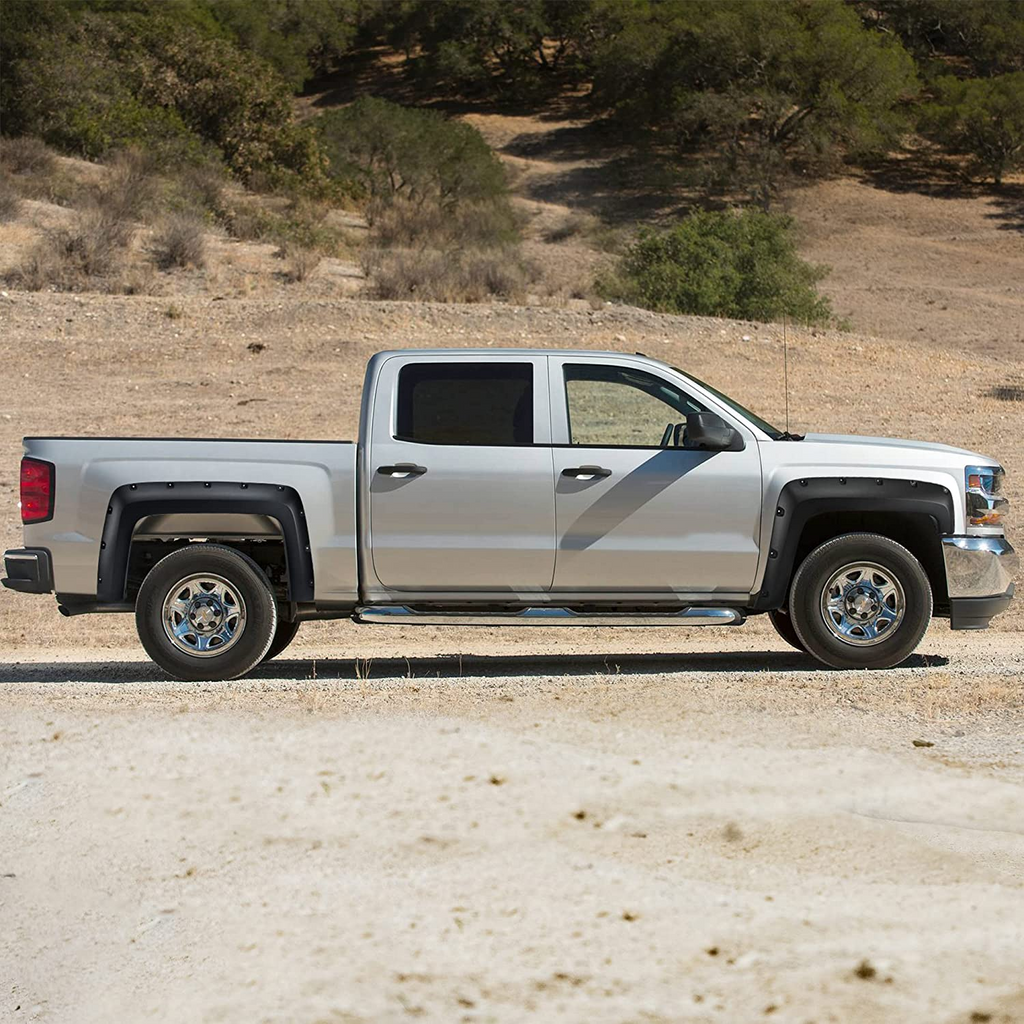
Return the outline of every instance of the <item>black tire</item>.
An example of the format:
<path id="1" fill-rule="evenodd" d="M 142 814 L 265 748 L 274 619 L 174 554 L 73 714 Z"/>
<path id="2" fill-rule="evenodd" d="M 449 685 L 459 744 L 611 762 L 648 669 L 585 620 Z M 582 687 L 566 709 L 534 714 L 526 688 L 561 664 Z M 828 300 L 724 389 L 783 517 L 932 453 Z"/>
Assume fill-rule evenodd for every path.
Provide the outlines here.
<path id="1" fill-rule="evenodd" d="M 778 635 L 794 648 L 802 653 L 806 652 L 797 634 L 791 618 L 785 608 L 769 611 L 769 617 Z"/>
<path id="2" fill-rule="evenodd" d="M 268 580 L 252 559 L 228 547 L 203 543 L 180 549 L 162 559 L 147 575 L 140 589 L 136 603 L 136 623 L 141 642 L 152 660 L 171 677 L 191 681 L 227 680 L 242 676 L 261 662 L 272 644 L 277 626 L 277 605 Z M 226 640 L 204 636 L 210 645 L 219 640 L 223 653 L 193 654 L 181 648 L 189 646 L 199 649 L 200 635 L 209 625 L 205 623 L 177 641 L 172 640 L 164 624 L 164 607 L 177 590 L 183 609 L 178 621 L 186 622 L 185 608 L 195 613 L 196 595 L 201 600 L 207 597 L 201 585 L 193 586 L 190 580 L 205 575 L 215 576 L 225 583 L 224 598 L 211 613 L 216 621 L 225 620 L 225 609 L 235 609 L 241 616 L 241 626 Z"/>
<path id="3" fill-rule="evenodd" d="M 267 662 L 278 656 L 290 645 L 298 630 L 300 623 L 296 621 L 287 621 L 278 619 L 277 628 L 270 646 L 262 661 Z"/>
<path id="4" fill-rule="evenodd" d="M 897 666 L 914 651 L 927 629 L 932 613 L 932 591 L 927 575 L 913 554 L 897 542 L 877 534 L 853 533 L 834 538 L 815 549 L 803 560 L 792 581 L 789 606 L 790 617 L 798 637 L 805 650 L 820 661 L 834 668 L 882 669 Z M 861 593 L 867 600 L 864 614 L 870 617 L 872 608 L 880 607 L 877 596 L 894 583 L 902 592 L 902 615 L 897 617 L 896 612 L 901 606 L 898 593 L 890 594 L 890 612 L 859 625 L 855 615 L 840 610 L 830 615 L 831 627 L 823 609 L 823 594 L 836 574 L 859 563 L 878 569 L 857 577 L 856 570 L 835 584 L 833 595 L 847 593 L 852 601 Z M 883 625 L 886 615 L 891 616 L 889 625 Z M 848 640 L 836 635 L 845 630 Z"/>

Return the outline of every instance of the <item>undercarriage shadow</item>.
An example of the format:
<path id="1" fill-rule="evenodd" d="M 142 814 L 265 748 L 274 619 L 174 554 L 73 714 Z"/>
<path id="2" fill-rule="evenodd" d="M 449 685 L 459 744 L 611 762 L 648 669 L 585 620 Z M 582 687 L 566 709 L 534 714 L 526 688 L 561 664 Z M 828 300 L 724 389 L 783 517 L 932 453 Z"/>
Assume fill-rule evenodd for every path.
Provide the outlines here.
<path id="1" fill-rule="evenodd" d="M 430 657 L 388 658 L 283 657 L 259 667 L 244 678 L 268 681 L 428 679 L 548 677 L 637 676 L 671 674 L 684 678 L 689 674 L 726 673 L 784 674 L 829 671 L 810 657 L 795 651 L 745 651 L 741 652 L 681 652 L 668 655 L 621 654 L 575 655 L 446 655 Z M 159 682 L 190 687 L 229 684 L 183 683 L 170 679 L 149 662 L 97 662 L 28 662 L 0 665 L 0 684 L 27 683 L 91 683 L 122 684 Z M 948 666 L 950 659 L 942 655 L 913 654 L 897 671 Z"/>

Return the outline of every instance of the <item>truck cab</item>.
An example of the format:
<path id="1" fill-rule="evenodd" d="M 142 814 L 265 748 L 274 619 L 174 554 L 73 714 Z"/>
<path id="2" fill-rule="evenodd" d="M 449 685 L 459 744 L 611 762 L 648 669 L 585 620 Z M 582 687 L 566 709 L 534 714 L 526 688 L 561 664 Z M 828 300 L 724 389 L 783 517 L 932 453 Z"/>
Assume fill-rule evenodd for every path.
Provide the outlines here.
<path id="1" fill-rule="evenodd" d="M 989 457 L 940 444 L 834 435 L 794 435 L 775 427 L 693 375 L 637 353 L 485 349 L 382 351 L 367 366 L 358 442 L 27 438 L 21 477 L 25 548 L 7 553 L 5 587 L 55 593 L 62 612 L 134 611 L 145 648 L 171 674 L 186 678 L 228 678 L 283 650 L 305 618 L 353 617 L 356 621 L 476 624 L 738 625 L 753 614 L 768 614 L 786 641 L 833 667 L 888 667 L 906 660 L 934 615 L 949 618 L 953 628 L 981 629 L 1012 600 L 1016 556 L 1002 531 L 1007 508 L 1000 465 Z"/>

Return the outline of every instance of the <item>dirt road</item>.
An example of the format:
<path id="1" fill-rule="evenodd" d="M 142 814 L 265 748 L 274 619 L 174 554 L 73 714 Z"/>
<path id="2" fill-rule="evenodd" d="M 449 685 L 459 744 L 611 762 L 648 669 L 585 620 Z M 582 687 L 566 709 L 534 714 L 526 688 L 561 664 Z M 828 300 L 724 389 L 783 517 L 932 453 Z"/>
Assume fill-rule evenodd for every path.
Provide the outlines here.
<path id="1" fill-rule="evenodd" d="M 1022 735 L 1024 648 L 1018 635 L 930 633 L 909 668 L 875 674 L 820 672 L 756 624 L 738 632 L 691 634 L 677 654 L 647 659 L 616 630 L 594 654 L 513 637 L 500 645 L 485 631 L 459 645 L 451 632 L 423 631 L 406 658 L 352 659 L 390 649 L 386 641 L 350 630 L 268 665 L 250 680 L 227 684 L 174 684 L 121 652 L 12 650 L 0 662 L 0 1020 L 85 1021 L 609 1021 L 1016 1021 L 1024 1019 L 1024 746 Z"/>

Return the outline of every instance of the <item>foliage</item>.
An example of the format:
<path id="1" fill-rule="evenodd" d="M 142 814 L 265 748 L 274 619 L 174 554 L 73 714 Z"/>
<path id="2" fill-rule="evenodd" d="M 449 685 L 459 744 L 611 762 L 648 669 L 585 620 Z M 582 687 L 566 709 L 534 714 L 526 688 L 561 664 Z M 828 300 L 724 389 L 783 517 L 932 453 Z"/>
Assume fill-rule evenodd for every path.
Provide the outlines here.
<path id="1" fill-rule="evenodd" d="M 121 148 L 138 147 L 175 163 L 197 163 L 221 158 L 243 181 L 257 173 L 269 174 L 276 184 L 297 180 L 314 191 L 325 183 L 324 166 L 313 132 L 295 123 L 287 84 L 265 61 L 232 45 L 230 40 L 181 19 L 180 11 L 194 9 L 185 4 L 141 5 L 143 11 L 90 5 L 60 24 L 60 31 L 21 43 L 22 50 L 11 71 L 5 103 L 19 131 L 34 133 L 64 150 L 95 159 Z"/>
<path id="2" fill-rule="evenodd" d="M 789 218 L 749 208 L 740 213 L 696 211 L 666 232 L 643 232 L 622 256 L 619 284 L 604 282 L 607 296 L 663 312 L 762 320 L 777 319 L 784 315 L 806 323 L 826 321 L 830 315 L 829 303 L 813 287 L 826 273 L 826 268 L 805 263 L 796 253 Z"/>
<path id="3" fill-rule="evenodd" d="M 975 76 L 987 76 L 1024 69 L 1024 4 L 1016 0 L 871 0 L 854 0 L 854 5 L 868 25 L 896 33 L 907 48 L 925 68 L 948 72 L 953 64 L 966 65 Z"/>
<path id="4" fill-rule="evenodd" d="M 394 45 L 405 49 L 415 73 L 441 86 L 454 86 L 462 91 L 523 97 L 535 93 L 547 83 L 583 75 L 577 40 L 586 34 L 594 5 L 588 0 L 521 0 L 513 3 L 506 0 L 435 0 L 421 3 L 384 3 L 370 24 Z"/>
<path id="5" fill-rule="evenodd" d="M 206 4 L 213 19 L 227 31 L 240 47 L 269 62 L 294 89 L 299 90 L 306 80 L 329 69 L 339 56 L 348 50 L 355 37 L 358 4 L 353 0 L 218 0 Z"/>
<path id="6" fill-rule="evenodd" d="M 984 79 L 960 80 L 946 76 L 935 83 L 936 99 L 925 108 L 921 125 L 952 151 L 973 155 L 979 171 L 992 177 L 999 186 L 1005 173 L 1024 165 L 1024 71 Z"/>
<path id="7" fill-rule="evenodd" d="M 682 147 L 698 144 L 714 147 L 730 180 L 742 179 L 752 196 L 766 209 L 788 168 L 819 169 L 833 159 L 838 146 L 863 150 L 891 145 L 904 125 L 897 104 L 915 88 L 914 62 L 896 40 L 865 28 L 854 12 L 838 0 L 819 0 L 813 3 L 746 3 L 741 0 L 692 0 L 688 3 L 626 4 L 601 0 L 603 33 L 591 53 L 597 98 L 622 116 L 671 130 Z"/>
<path id="8" fill-rule="evenodd" d="M 372 97 L 363 97 L 348 107 L 327 113 L 320 118 L 320 135 L 333 175 L 361 180 L 369 197 L 387 202 L 400 198 L 419 205 L 430 201 L 449 208 L 461 202 L 494 200 L 504 195 L 506 188 L 504 172 L 499 160 L 476 129 L 465 122 L 449 119 L 436 112 L 405 107 Z"/>

